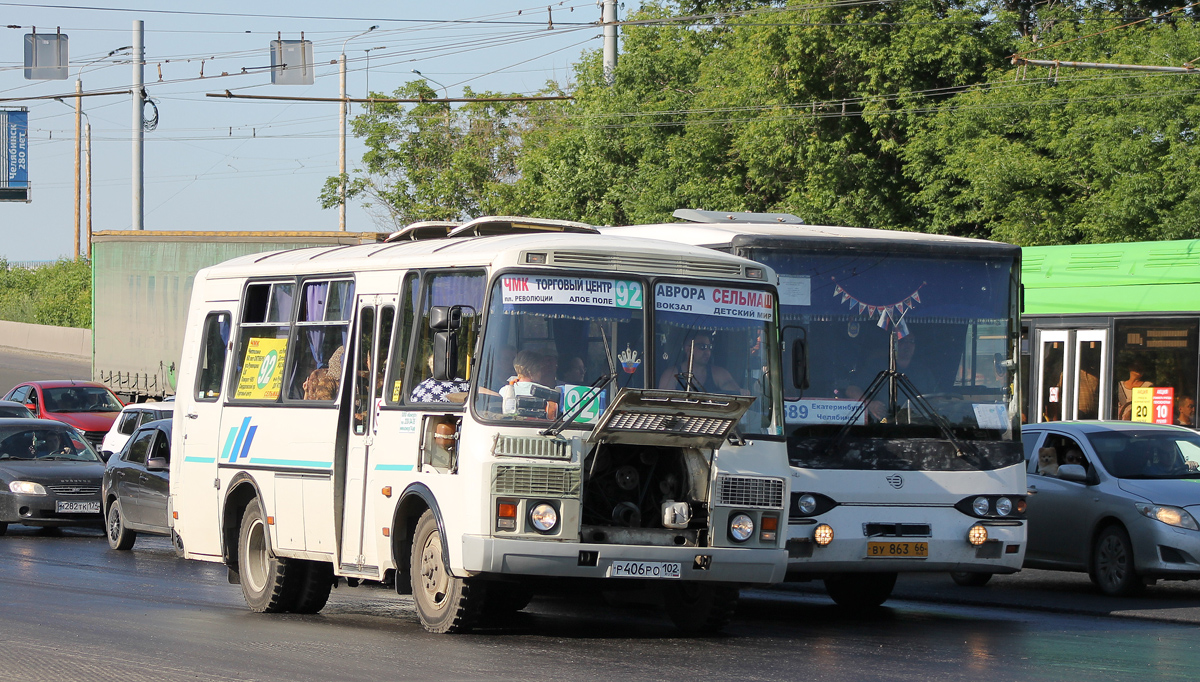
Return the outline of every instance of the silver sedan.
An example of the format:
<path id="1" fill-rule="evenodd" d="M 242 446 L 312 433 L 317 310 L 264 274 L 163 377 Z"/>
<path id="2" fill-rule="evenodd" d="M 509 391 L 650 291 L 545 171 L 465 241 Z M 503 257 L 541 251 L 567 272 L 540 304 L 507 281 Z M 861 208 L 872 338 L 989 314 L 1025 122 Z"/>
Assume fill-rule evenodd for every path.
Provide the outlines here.
<path id="1" fill-rule="evenodd" d="M 1130 595 L 1158 579 L 1187 580 L 1200 578 L 1200 433 L 1181 427 L 1130 422 L 1043 422 L 1024 427 L 1022 436 L 1028 468 L 1028 541 L 1024 567 L 1086 572 L 1105 594 Z"/>

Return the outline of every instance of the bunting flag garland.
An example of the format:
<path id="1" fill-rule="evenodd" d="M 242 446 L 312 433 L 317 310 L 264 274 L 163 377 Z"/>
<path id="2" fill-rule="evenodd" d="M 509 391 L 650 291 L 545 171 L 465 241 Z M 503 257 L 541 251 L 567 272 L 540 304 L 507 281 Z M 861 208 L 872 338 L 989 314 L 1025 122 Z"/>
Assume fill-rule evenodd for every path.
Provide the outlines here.
<path id="1" fill-rule="evenodd" d="M 874 319 L 878 313 L 877 327 L 886 330 L 890 323 L 895 329 L 899 338 L 909 335 L 909 331 L 904 318 L 906 313 L 922 302 L 919 293 L 921 288 L 925 286 L 927 282 L 923 282 L 911 294 L 898 302 L 882 305 L 872 305 L 858 299 L 848 292 L 834 280 L 834 298 L 840 297 L 840 302 L 844 304 L 849 303 L 849 311 L 862 315 L 865 311 L 869 319 Z"/>

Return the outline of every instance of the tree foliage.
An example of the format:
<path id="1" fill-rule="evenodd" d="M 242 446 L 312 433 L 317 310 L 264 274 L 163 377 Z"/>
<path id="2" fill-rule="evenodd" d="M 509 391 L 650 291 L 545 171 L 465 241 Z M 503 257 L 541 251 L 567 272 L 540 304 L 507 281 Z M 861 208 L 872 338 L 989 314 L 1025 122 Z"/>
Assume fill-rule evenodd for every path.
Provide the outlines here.
<path id="1" fill-rule="evenodd" d="M 429 102 L 406 110 L 382 104 L 355 119 L 355 133 L 367 138 L 366 173 L 350 180 L 350 193 L 384 205 L 393 221 L 471 217 L 487 213 L 522 214 L 617 225 L 668 220 L 675 208 L 792 212 L 808 221 L 975 236 L 1031 244 L 1200 237 L 1193 77 L 1062 70 L 1050 79 L 1046 69 L 1013 67 L 1011 54 L 1040 48 L 1034 56 L 1048 59 L 1175 65 L 1200 57 L 1194 9 L 1119 29 L 1120 25 L 1176 6 L 1171 0 L 908 0 L 867 4 L 819 0 L 648 0 L 623 19 L 678 19 L 623 26 L 620 58 L 611 87 L 604 79 L 600 50 L 586 53 L 576 66 L 572 85 L 548 84 L 547 92 L 570 92 L 574 101 L 516 105 L 473 104 L 452 110 Z M 396 91 L 400 96 L 435 96 L 422 81 Z M 338 178 L 332 178 L 323 195 L 325 206 L 336 205 Z"/>
<path id="2" fill-rule="evenodd" d="M 89 261 L 61 259 L 55 264 L 35 268 L 11 267 L 6 259 L 0 258 L 0 319 L 36 324 L 83 328 L 91 328 L 91 267 Z"/>

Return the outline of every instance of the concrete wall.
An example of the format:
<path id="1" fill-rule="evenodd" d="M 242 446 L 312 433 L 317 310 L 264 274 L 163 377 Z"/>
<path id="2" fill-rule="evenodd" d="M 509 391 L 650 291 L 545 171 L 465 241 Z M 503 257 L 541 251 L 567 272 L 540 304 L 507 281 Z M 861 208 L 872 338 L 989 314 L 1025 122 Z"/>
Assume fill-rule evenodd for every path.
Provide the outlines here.
<path id="1" fill-rule="evenodd" d="M 92 330 L 75 328 L 31 324 L 0 320 L 0 346 L 45 353 L 84 358 L 90 361 L 92 353 Z"/>

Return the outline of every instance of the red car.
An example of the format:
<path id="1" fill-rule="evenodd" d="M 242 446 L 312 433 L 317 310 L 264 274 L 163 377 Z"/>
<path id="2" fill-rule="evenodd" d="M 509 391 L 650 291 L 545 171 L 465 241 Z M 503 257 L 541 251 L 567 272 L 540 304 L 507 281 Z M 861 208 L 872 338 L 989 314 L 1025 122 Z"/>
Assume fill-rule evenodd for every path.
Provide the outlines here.
<path id="1" fill-rule="evenodd" d="M 26 405 L 37 418 L 57 420 L 69 424 L 80 431 L 98 453 L 103 439 L 124 405 L 111 390 L 99 383 L 68 380 L 54 381 L 35 381 L 22 383 L 13 388 L 3 399 Z"/>

